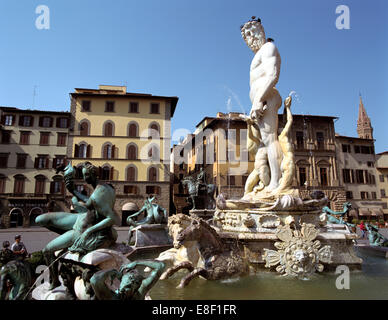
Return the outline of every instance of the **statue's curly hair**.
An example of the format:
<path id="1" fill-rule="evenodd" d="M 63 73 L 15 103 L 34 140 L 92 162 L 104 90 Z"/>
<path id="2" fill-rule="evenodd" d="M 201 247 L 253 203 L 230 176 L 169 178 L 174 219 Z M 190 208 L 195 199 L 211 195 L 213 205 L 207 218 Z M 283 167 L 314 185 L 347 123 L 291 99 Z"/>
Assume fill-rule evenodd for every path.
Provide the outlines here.
<path id="1" fill-rule="evenodd" d="M 84 168 L 88 170 L 92 175 L 97 177 L 98 175 L 98 171 L 96 167 L 97 166 L 94 166 L 91 162 L 87 161 L 81 164 L 82 168 Z"/>

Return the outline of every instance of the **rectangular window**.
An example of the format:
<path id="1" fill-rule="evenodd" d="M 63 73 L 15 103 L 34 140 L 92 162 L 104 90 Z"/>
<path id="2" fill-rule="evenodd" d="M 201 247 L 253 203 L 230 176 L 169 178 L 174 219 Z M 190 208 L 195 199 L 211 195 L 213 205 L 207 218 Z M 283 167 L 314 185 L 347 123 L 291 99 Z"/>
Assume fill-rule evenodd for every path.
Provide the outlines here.
<path id="1" fill-rule="evenodd" d="M 318 132 L 316 133 L 317 145 L 319 150 L 323 150 L 324 148 L 324 136 L 323 132 Z"/>
<path id="2" fill-rule="evenodd" d="M 322 186 L 326 186 L 328 185 L 327 168 L 320 168 L 320 172 L 321 184 Z"/>
<path id="3" fill-rule="evenodd" d="M 81 111 L 84 112 L 90 112 L 91 110 L 91 101 L 87 101 L 86 100 L 82 101 Z"/>
<path id="4" fill-rule="evenodd" d="M 20 144 L 24 145 L 28 145 L 29 143 L 30 131 L 20 131 Z"/>
<path id="5" fill-rule="evenodd" d="M 136 102 L 130 102 L 129 107 L 129 113 L 137 113 L 139 112 L 138 107 L 138 103 Z"/>
<path id="6" fill-rule="evenodd" d="M 375 185 L 376 183 L 375 175 L 372 174 L 367 171 L 365 172 L 368 174 L 369 184 L 371 184 Z"/>
<path id="7" fill-rule="evenodd" d="M 368 161 L 367 164 L 368 167 L 374 167 L 374 163 L 372 161 Z"/>
<path id="8" fill-rule="evenodd" d="M 114 102 L 112 101 L 106 101 L 105 108 L 105 112 L 114 112 Z"/>
<path id="9" fill-rule="evenodd" d="M 47 169 L 49 164 L 49 159 L 47 155 L 41 155 L 35 158 L 35 168 L 40 169 Z"/>
<path id="10" fill-rule="evenodd" d="M 346 144 L 342 144 L 342 152 L 347 153 L 351 153 L 351 149 L 350 145 Z"/>
<path id="11" fill-rule="evenodd" d="M 386 197 L 386 194 L 385 189 L 380 189 L 381 197 Z"/>
<path id="12" fill-rule="evenodd" d="M 384 182 L 384 175 L 379 175 L 379 178 L 380 182 Z"/>
<path id="13" fill-rule="evenodd" d="M 375 192 L 371 192 L 372 199 L 377 199 L 377 193 Z"/>
<path id="14" fill-rule="evenodd" d="M 354 147 L 355 153 L 360 153 L 360 146 L 355 145 Z"/>
<path id="15" fill-rule="evenodd" d="M 41 132 L 40 135 L 40 145 L 48 145 L 49 143 L 49 139 L 50 133 L 48 132 Z"/>
<path id="16" fill-rule="evenodd" d="M 11 131 L 6 130 L 2 130 L 2 138 L 1 140 L 3 144 L 7 144 L 10 143 L 11 137 Z"/>
<path id="17" fill-rule="evenodd" d="M 62 117 L 61 118 L 57 118 L 57 127 L 60 128 L 68 128 L 68 118 Z"/>
<path id="18" fill-rule="evenodd" d="M 360 184 L 363 184 L 364 182 L 364 174 L 363 170 L 356 170 L 356 182 Z"/>
<path id="19" fill-rule="evenodd" d="M 27 155 L 25 154 L 17 154 L 17 159 L 16 168 L 21 169 L 26 167 L 26 163 Z"/>
<path id="20" fill-rule="evenodd" d="M 65 163 L 65 156 L 61 155 L 62 156 L 55 156 L 55 158 L 53 160 L 53 168 L 55 169 L 63 165 L 65 165 L 68 163 Z"/>
<path id="21" fill-rule="evenodd" d="M 67 136 L 67 134 L 65 133 L 58 133 L 57 142 L 57 146 L 66 146 Z"/>
<path id="22" fill-rule="evenodd" d="M 12 126 L 14 122 L 15 116 L 13 115 L 5 115 L 4 121 L 4 125 L 8 126 Z"/>
<path id="23" fill-rule="evenodd" d="M 304 133 L 301 131 L 297 131 L 296 134 L 297 149 L 304 149 Z"/>
<path id="24" fill-rule="evenodd" d="M 365 192 L 361 191 L 360 195 L 361 193 L 361 199 L 368 199 L 369 197 L 369 196 L 368 192 Z"/>
<path id="25" fill-rule="evenodd" d="M 307 179 L 306 174 L 306 168 L 304 167 L 300 167 L 299 170 L 299 180 L 300 186 L 304 186 L 306 182 Z"/>
<path id="26" fill-rule="evenodd" d="M 151 108 L 150 113 L 153 114 L 159 114 L 159 103 L 151 103 Z"/>
<path id="27" fill-rule="evenodd" d="M 236 184 L 235 181 L 235 176 L 229 176 L 229 185 L 234 186 Z"/>
<path id="28" fill-rule="evenodd" d="M 3 153 L 1 154 L 0 155 L 0 168 L 6 168 L 8 167 L 8 163 L 9 153 Z"/>
<path id="29" fill-rule="evenodd" d="M 346 199 L 353 199 L 353 192 L 351 191 L 346 191 Z"/>
<path id="30" fill-rule="evenodd" d="M 371 146 L 361 146 L 361 153 L 364 154 L 371 154 L 372 152 L 371 148 L 369 147 Z"/>
<path id="31" fill-rule="evenodd" d="M 20 116 L 19 119 L 19 125 L 22 126 L 27 127 L 31 127 L 33 124 L 33 117 L 31 116 Z"/>
<path id="32" fill-rule="evenodd" d="M 146 186 L 146 194 L 160 194 L 161 190 L 160 192 L 160 187 L 158 186 Z"/>
<path id="33" fill-rule="evenodd" d="M 127 194 L 132 194 L 136 195 L 138 192 L 138 188 L 135 186 L 129 185 L 125 185 L 124 188 L 124 193 Z"/>
<path id="34" fill-rule="evenodd" d="M 350 170 L 348 169 L 343 169 L 343 182 L 346 183 L 351 183 L 351 181 Z"/>
<path id="35" fill-rule="evenodd" d="M 52 122 L 54 120 L 50 117 L 45 116 L 40 118 L 40 126 L 42 127 L 49 128 L 47 127 L 52 127 Z"/>

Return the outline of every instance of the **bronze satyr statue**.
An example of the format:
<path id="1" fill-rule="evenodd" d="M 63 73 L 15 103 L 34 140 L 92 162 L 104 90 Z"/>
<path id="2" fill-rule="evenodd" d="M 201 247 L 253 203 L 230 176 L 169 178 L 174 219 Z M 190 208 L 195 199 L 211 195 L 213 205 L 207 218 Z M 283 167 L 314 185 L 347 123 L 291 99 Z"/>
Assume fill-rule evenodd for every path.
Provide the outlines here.
<path id="1" fill-rule="evenodd" d="M 152 260 L 138 260 L 122 266 L 119 271 L 115 269 L 105 270 L 99 271 L 94 274 L 90 280 L 90 283 L 94 291 L 96 300 L 144 300 L 147 293 L 156 283 L 159 279 L 165 267 L 163 262 Z M 105 281 L 109 279 L 113 283 L 114 279 L 118 279 L 120 281 L 120 285 L 118 289 L 114 291 L 109 288 Z M 150 268 L 153 271 L 146 277 L 136 270 L 137 265 Z"/>
<path id="2" fill-rule="evenodd" d="M 127 218 L 126 222 L 130 226 L 128 244 L 131 240 L 134 227 L 135 228 L 138 226 L 146 224 L 158 224 L 167 223 L 168 219 L 168 214 L 166 210 L 157 204 L 151 202 L 156 198 L 154 197 L 146 199 L 143 207 L 137 212 Z M 139 221 L 135 221 L 131 218 L 138 216 L 145 211 L 146 213 L 145 218 Z"/>
<path id="3" fill-rule="evenodd" d="M 54 254 L 57 250 L 67 249 L 71 252 L 77 252 L 84 254 L 100 248 L 105 248 L 109 247 L 115 243 L 117 238 L 117 233 L 112 225 L 118 225 L 120 221 L 119 217 L 114 210 L 115 196 L 114 188 L 109 184 L 100 184 L 97 179 L 97 174 L 96 167 L 89 162 L 82 163 L 82 171 L 84 181 L 92 186 L 94 190 L 92 194 L 88 197 L 79 192 L 75 189 L 73 180 L 75 175 L 75 171 L 70 162 L 64 170 L 64 179 L 67 190 L 75 196 L 72 199 L 73 206 L 77 213 L 61 212 L 54 212 L 41 215 L 36 218 L 36 223 L 50 230 L 60 234 L 59 236 L 46 245 L 43 251 L 48 266 L 50 266 L 50 290 L 60 285 L 58 274 L 58 266 Z"/>

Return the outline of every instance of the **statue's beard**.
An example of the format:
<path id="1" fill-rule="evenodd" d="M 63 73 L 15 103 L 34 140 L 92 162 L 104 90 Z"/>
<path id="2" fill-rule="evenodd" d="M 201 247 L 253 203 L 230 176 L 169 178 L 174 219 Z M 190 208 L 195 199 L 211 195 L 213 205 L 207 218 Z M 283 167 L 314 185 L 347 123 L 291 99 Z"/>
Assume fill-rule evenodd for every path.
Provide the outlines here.
<path id="1" fill-rule="evenodd" d="M 256 53 L 265 43 L 265 37 L 264 37 L 261 35 L 256 35 L 253 37 L 247 38 L 246 42 L 247 42 L 248 47 L 254 52 Z"/>

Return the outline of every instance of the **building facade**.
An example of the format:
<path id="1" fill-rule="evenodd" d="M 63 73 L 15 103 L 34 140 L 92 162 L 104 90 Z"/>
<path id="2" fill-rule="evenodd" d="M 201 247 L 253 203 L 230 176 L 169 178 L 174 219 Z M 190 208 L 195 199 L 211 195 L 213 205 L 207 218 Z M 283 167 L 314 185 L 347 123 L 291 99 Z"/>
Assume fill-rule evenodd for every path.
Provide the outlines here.
<path id="1" fill-rule="evenodd" d="M 249 174 L 254 168 L 254 156 L 249 154 L 247 150 L 247 127 L 246 122 L 242 120 L 239 113 L 232 113 L 226 114 L 218 113 L 216 117 L 206 117 L 197 125 L 195 133 L 187 137 L 181 144 L 174 147 L 174 157 L 177 158 L 179 153 L 187 159 L 186 175 L 196 175 L 201 167 L 205 170 L 208 182 L 217 184 L 217 194 L 224 193 L 228 199 L 243 197 L 245 183 Z M 329 200 L 329 206 L 335 210 L 340 210 L 345 200 L 345 191 L 339 180 L 336 158 L 334 122 L 335 117 L 303 115 L 293 115 L 293 123 L 290 135 L 291 142 L 294 146 L 296 168 L 293 186 L 299 189 L 302 197 L 306 196 L 312 191 L 318 189 L 324 191 Z M 181 193 L 176 193 L 177 189 L 183 190 L 179 185 L 179 178 L 175 173 L 174 202 L 177 206 L 186 195 Z M 279 134 L 286 123 L 283 115 L 279 115 Z M 180 170 L 179 175 L 183 174 Z"/>
<path id="2" fill-rule="evenodd" d="M 341 184 L 344 186 L 346 193 L 346 200 L 352 204 L 351 216 L 361 220 L 384 220 L 383 203 L 378 192 L 376 179 L 377 175 L 376 166 L 376 158 L 374 145 L 373 132 L 370 119 L 367 114 L 361 96 L 360 98 L 357 125 L 357 129 L 358 137 L 351 137 L 336 135 L 336 140 L 337 160 L 340 171 Z"/>
<path id="3" fill-rule="evenodd" d="M 100 179 L 110 183 L 116 188 L 116 199 L 115 210 L 121 215 L 123 225 L 128 214 L 127 210 L 123 210 L 124 205 L 134 211 L 142 207 L 147 196 L 154 196 L 157 203 L 169 211 L 170 201 L 170 167 L 171 119 L 174 114 L 178 99 L 177 97 L 154 96 L 150 94 L 127 93 L 125 86 L 110 86 L 100 85 L 98 89 L 86 89 L 76 88 L 74 92 L 70 94 L 71 100 L 71 129 L 67 154 L 73 166 L 79 166 L 82 162 L 89 161 L 100 169 Z M 77 188 L 81 191 L 90 192 L 78 173 Z"/>
<path id="4" fill-rule="evenodd" d="M 70 112 L 60 112 L 29 110 L 25 110 L 9 107 L 0 107 L 1 119 L 0 183 L 1 223 L 3 228 L 22 226 L 27 227 L 35 224 L 35 216 L 50 211 L 64 211 L 65 205 L 63 176 L 56 173 L 55 168 L 65 162 L 70 116 Z"/>
<path id="5" fill-rule="evenodd" d="M 382 208 L 386 221 L 388 218 L 388 151 L 387 151 L 377 154 L 376 153 L 377 162 L 376 160 L 377 179 L 378 195 L 381 199 L 382 203 Z"/>

